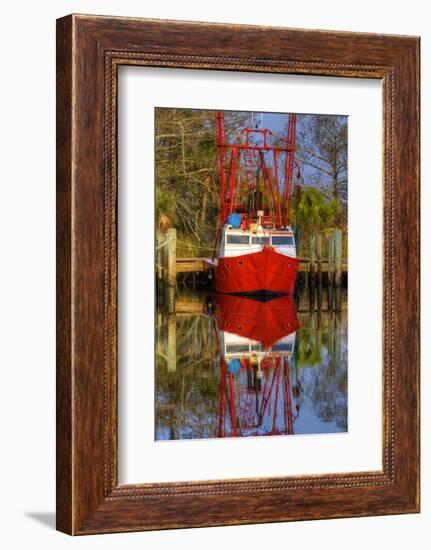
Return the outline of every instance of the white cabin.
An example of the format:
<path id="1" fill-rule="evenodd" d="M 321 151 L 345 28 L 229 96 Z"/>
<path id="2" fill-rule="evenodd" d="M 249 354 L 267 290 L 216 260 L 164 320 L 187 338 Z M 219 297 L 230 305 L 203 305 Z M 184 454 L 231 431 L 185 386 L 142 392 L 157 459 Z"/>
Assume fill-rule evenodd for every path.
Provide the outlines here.
<path id="1" fill-rule="evenodd" d="M 294 235 L 292 228 L 288 227 L 280 229 L 267 229 L 260 227 L 255 231 L 248 229 L 235 229 L 226 223 L 221 232 L 221 240 L 219 257 L 231 257 L 253 253 L 262 251 L 265 245 L 270 245 L 279 253 L 292 257 L 296 257 L 296 247 Z"/>
<path id="2" fill-rule="evenodd" d="M 265 349 L 263 345 L 258 341 L 225 331 L 220 331 L 220 344 L 223 355 L 227 362 L 235 358 L 255 356 L 259 359 L 270 356 L 270 357 L 285 356 L 289 357 L 293 354 L 296 336 L 296 332 L 293 332 L 280 339 L 269 348 Z"/>

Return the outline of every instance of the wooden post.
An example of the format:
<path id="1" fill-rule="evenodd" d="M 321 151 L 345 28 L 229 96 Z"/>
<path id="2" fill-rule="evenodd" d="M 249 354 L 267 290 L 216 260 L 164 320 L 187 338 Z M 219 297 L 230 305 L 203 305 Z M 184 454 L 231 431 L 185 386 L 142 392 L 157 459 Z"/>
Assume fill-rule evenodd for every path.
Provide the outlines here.
<path id="1" fill-rule="evenodd" d="M 339 312 L 334 315 L 334 354 L 333 358 L 334 362 L 334 373 L 339 368 L 341 361 L 341 316 Z M 342 289 L 336 289 L 341 290 Z"/>
<path id="2" fill-rule="evenodd" d="M 163 260 L 162 251 L 163 247 L 161 246 L 163 242 L 164 238 L 164 234 L 159 230 L 157 230 L 156 233 L 156 263 L 157 277 L 160 281 L 162 279 L 163 263 L 162 265 Z"/>
<path id="3" fill-rule="evenodd" d="M 317 232 L 316 239 L 316 248 L 317 270 L 317 307 L 318 311 L 321 311 L 322 305 L 322 234 Z"/>
<path id="4" fill-rule="evenodd" d="M 322 260 L 322 234 L 318 232 L 315 236 L 316 257 L 317 261 L 317 271 L 318 275 L 320 273 L 321 275 L 322 268 L 321 264 Z"/>
<path id="5" fill-rule="evenodd" d="M 161 305 L 162 301 L 161 300 L 162 290 L 161 292 L 162 286 L 162 258 L 161 247 L 163 235 L 157 228 L 156 232 L 156 236 L 155 247 L 156 245 L 155 254 L 155 268 L 156 288 L 157 304 Z"/>
<path id="6" fill-rule="evenodd" d="M 176 228 L 170 228 L 167 233 L 168 243 L 168 250 L 167 273 L 167 282 L 170 287 L 176 287 Z"/>
<path id="7" fill-rule="evenodd" d="M 328 249 L 328 284 L 327 288 L 328 294 L 328 311 L 332 311 L 334 303 L 333 297 L 334 273 L 334 239 L 333 235 L 328 237 L 327 247 Z"/>
<path id="8" fill-rule="evenodd" d="M 176 311 L 175 287 L 171 286 L 167 285 L 169 286 L 166 286 L 166 302 L 165 306 L 167 305 L 168 312 L 170 315 L 175 313 Z"/>
<path id="9" fill-rule="evenodd" d="M 332 312 L 334 308 L 334 287 L 331 285 L 333 284 L 328 283 L 327 292 L 327 306 L 328 312 Z"/>
<path id="10" fill-rule="evenodd" d="M 166 308 L 168 303 L 168 286 L 167 282 L 168 264 L 168 245 L 167 236 L 164 232 L 164 244 L 161 248 L 161 262 L 162 268 L 161 273 L 162 277 L 161 282 L 162 296 L 162 303 L 164 308 Z"/>
<path id="11" fill-rule="evenodd" d="M 340 285 L 339 285 L 335 287 L 334 295 L 335 293 L 334 302 L 335 302 L 334 307 L 336 312 L 339 313 L 341 312 L 342 291 L 342 289 Z"/>
<path id="12" fill-rule="evenodd" d="M 168 317 L 168 339 L 167 362 L 167 366 L 168 372 L 176 372 L 176 315 L 170 314 Z"/>
<path id="13" fill-rule="evenodd" d="M 328 345 L 329 363 L 328 368 L 330 373 L 333 374 L 335 369 L 335 316 L 333 312 L 331 312 L 328 321 Z"/>
<path id="14" fill-rule="evenodd" d="M 299 258 L 301 255 L 301 232 L 300 228 L 298 224 L 296 224 L 294 228 L 294 236 L 296 248 L 296 253 Z"/>
<path id="15" fill-rule="evenodd" d="M 328 285 L 333 285 L 334 283 L 334 258 L 335 260 L 334 251 L 334 239 L 333 235 L 328 237 Z"/>
<path id="16" fill-rule="evenodd" d="M 313 232 L 310 236 L 309 243 L 309 249 L 310 263 L 309 267 L 310 273 L 310 285 L 314 285 L 314 278 L 316 271 L 316 237 L 314 233 Z"/>
<path id="17" fill-rule="evenodd" d="M 334 230 L 334 245 L 335 267 L 335 285 L 340 287 L 342 280 L 342 233 L 340 229 Z"/>
<path id="18" fill-rule="evenodd" d="M 296 250 L 296 255 L 298 258 L 301 257 L 301 232 L 297 223 L 294 227 L 294 235 Z M 302 283 L 308 284 L 308 273 L 305 269 L 304 272 L 298 272 L 297 284 L 295 286 L 295 294 L 299 293 L 299 289 L 302 285 Z"/>

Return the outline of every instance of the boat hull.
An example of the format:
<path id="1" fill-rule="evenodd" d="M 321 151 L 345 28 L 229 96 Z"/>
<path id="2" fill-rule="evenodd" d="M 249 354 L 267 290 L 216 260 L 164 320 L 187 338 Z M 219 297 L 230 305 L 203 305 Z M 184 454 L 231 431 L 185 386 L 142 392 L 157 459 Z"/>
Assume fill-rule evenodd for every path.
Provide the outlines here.
<path id="1" fill-rule="evenodd" d="M 248 294 L 259 293 L 294 294 L 297 273 L 300 259 L 279 253 L 273 247 L 266 247 L 262 251 L 238 256 L 219 258 L 214 270 L 215 280 L 215 287 L 218 292 L 230 294 Z"/>
<path id="2" fill-rule="evenodd" d="M 217 322 L 218 330 L 259 342 L 267 349 L 279 340 L 297 331 L 300 327 L 293 296 L 285 295 L 266 302 L 253 299 L 224 294 L 216 297 L 214 316 Z"/>

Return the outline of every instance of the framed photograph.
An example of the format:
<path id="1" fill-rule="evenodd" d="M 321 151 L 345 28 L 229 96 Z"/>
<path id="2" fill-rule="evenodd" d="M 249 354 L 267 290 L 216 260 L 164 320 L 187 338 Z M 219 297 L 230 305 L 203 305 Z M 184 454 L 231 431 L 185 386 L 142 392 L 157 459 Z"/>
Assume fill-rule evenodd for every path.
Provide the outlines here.
<path id="1" fill-rule="evenodd" d="M 57 529 L 71 535 L 99 533 L 419 512 L 419 37 L 75 15 L 57 20 Z"/>

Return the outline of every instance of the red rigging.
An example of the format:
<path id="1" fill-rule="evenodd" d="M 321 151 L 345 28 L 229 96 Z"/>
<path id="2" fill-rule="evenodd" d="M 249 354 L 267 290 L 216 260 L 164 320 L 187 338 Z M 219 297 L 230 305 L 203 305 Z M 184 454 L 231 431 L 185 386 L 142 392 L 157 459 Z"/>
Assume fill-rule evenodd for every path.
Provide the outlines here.
<path id="1" fill-rule="evenodd" d="M 295 234 L 289 224 L 289 215 L 293 173 L 295 169 L 299 172 L 295 159 L 296 129 L 296 114 L 288 114 L 287 134 L 285 138 L 275 135 L 268 129 L 257 129 L 247 128 L 242 131 L 240 140 L 231 143 L 227 140 L 224 124 L 224 112 L 218 112 L 216 117 L 218 173 L 220 190 L 220 213 L 215 242 L 218 255 L 206 261 L 207 268 L 214 271 L 216 291 L 231 294 L 273 293 L 290 294 L 294 292 L 299 260 L 296 256 Z"/>
<path id="2" fill-rule="evenodd" d="M 293 296 L 288 295 L 265 301 L 219 293 L 216 297 L 214 314 L 217 324 L 220 367 L 219 392 L 217 408 L 217 437 L 232 437 L 293 434 L 295 421 L 299 414 L 299 404 L 298 399 L 301 388 L 299 382 L 291 386 L 291 372 L 289 368 L 289 362 L 294 352 L 295 339 L 299 324 Z"/>

